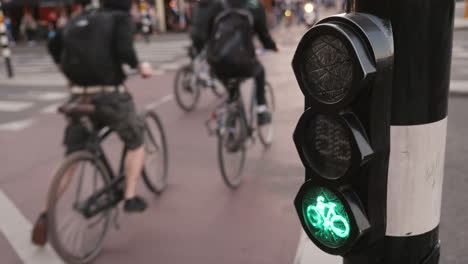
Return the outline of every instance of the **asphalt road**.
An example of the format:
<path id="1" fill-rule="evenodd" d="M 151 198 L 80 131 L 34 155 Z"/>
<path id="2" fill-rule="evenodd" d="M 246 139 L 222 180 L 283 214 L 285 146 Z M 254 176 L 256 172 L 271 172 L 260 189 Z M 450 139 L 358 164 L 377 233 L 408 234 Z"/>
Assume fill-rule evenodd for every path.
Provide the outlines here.
<path id="1" fill-rule="evenodd" d="M 150 201 L 150 207 L 145 214 L 133 216 L 124 215 L 120 218 L 121 230 L 112 230 L 106 240 L 104 249 L 95 263 L 210 263 L 225 263 L 280 264 L 293 262 L 300 237 L 300 228 L 293 207 L 292 202 L 303 176 L 303 170 L 292 143 L 291 134 L 302 109 L 302 96 L 295 82 L 290 65 L 292 55 L 303 28 L 288 32 L 287 37 L 280 38 L 282 53 L 261 55 L 267 69 L 268 80 L 273 84 L 278 106 L 275 116 L 276 133 L 274 145 L 266 151 L 258 144 L 249 151 L 243 185 L 236 191 L 232 191 L 225 186 L 219 172 L 216 156 L 216 138 L 208 136 L 204 123 L 219 102 L 208 90 L 204 93 L 197 111 L 188 115 L 177 107 L 172 96 L 174 72 L 170 70 L 149 80 L 131 79 L 128 85 L 140 110 L 148 104 L 157 104 L 156 110 L 163 122 L 168 137 L 170 160 L 169 188 L 162 196 L 155 197 L 141 187 L 141 193 Z M 2 170 L 0 177 L 0 189 L 31 225 L 43 205 L 48 184 L 49 175 L 62 158 L 63 152 L 61 145 L 64 123 L 63 118 L 53 112 L 54 107 L 65 99 L 63 87 L 30 87 L 11 86 L 0 89 L 0 110 L 3 101 L 4 111 L 0 111 L 0 163 Z M 15 226 L 24 237 L 15 237 L 25 252 L 18 251 L 11 239 L 11 234 L 5 231 L 0 236 L 0 247 L 1 263 L 26 263 L 24 254 L 36 256 L 32 263 L 40 263 L 38 259 L 51 253 L 39 251 L 27 243 L 29 226 Z M 116 161 L 120 143 L 114 136 L 104 146 Z M 4 215 L 13 223 L 17 215 L 8 213 Z M 6 103 L 13 101 L 23 103 L 11 106 Z"/>

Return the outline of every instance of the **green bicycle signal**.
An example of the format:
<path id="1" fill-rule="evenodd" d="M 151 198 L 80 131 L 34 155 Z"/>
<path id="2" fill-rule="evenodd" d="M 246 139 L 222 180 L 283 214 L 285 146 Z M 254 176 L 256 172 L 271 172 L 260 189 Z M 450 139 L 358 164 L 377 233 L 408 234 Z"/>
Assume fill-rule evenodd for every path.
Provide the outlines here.
<path id="1" fill-rule="evenodd" d="M 305 222 L 311 233 L 316 239 L 327 247 L 336 248 L 343 246 L 347 241 L 350 236 L 351 230 L 349 217 L 342 202 L 334 193 L 327 189 L 322 187 L 318 187 L 310 191 L 303 201 L 303 214 Z"/>

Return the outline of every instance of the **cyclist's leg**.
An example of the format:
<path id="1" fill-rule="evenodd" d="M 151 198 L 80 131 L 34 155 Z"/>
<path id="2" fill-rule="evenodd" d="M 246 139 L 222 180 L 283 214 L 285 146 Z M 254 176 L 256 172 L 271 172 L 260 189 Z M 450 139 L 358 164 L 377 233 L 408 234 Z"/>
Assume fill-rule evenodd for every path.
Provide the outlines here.
<path id="1" fill-rule="evenodd" d="M 266 104 L 265 90 L 266 80 L 265 74 L 265 70 L 262 64 L 258 61 L 257 61 L 255 78 L 256 90 L 256 97 L 258 106 L 261 106 Z"/>
<path id="2" fill-rule="evenodd" d="M 266 83 L 265 70 L 262 64 L 258 61 L 257 61 L 255 77 L 256 91 L 257 106 L 258 120 L 258 124 L 261 125 L 265 125 L 271 123 L 271 115 L 268 111 L 265 93 L 265 87 Z"/>
<path id="3" fill-rule="evenodd" d="M 127 154 L 124 162 L 125 172 L 125 202 L 124 209 L 128 212 L 140 212 L 146 209 L 146 202 L 141 198 L 136 196 L 136 188 L 143 168 L 144 160 L 143 132 L 144 126 L 143 121 L 138 119 L 133 100 L 130 94 L 126 93 L 124 94 L 112 94 L 104 95 L 96 99 L 95 101 L 98 118 L 116 132 L 124 143 L 127 149 Z"/>

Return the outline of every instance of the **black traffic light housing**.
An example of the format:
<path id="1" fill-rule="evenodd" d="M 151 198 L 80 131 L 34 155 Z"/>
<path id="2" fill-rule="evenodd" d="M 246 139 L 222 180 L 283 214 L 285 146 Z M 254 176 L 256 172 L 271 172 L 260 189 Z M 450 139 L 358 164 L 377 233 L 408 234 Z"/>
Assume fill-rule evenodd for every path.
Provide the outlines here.
<path id="1" fill-rule="evenodd" d="M 326 18 L 320 21 L 304 35 L 299 44 L 293 60 L 293 68 L 301 90 L 305 97 L 305 111 L 301 117 L 294 133 L 294 141 L 300 157 L 306 169 L 306 182 L 301 188 L 295 200 L 295 205 L 304 229 L 313 242 L 325 252 L 336 255 L 346 255 L 365 248 L 382 239 L 385 234 L 386 190 L 390 141 L 390 125 L 391 93 L 393 74 L 393 45 L 392 30 L 389 22 L 368 14 L 358 13 L 351 13 Z"/>

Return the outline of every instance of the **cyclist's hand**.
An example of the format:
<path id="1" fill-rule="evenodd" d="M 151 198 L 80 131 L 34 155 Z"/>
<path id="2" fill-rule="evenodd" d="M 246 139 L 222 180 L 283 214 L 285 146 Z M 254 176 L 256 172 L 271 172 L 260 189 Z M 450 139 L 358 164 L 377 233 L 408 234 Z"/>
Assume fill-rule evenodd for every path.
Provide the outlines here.
<path id="1" fill-rule="evenodd" d="M 147 62 L 142 62 L 139 66 L 139 70 L 138 68 L 140 75 L 144 78 L 148 78 L 152 76 L 153 74 L 153 70 L 151 64 Z"/>

